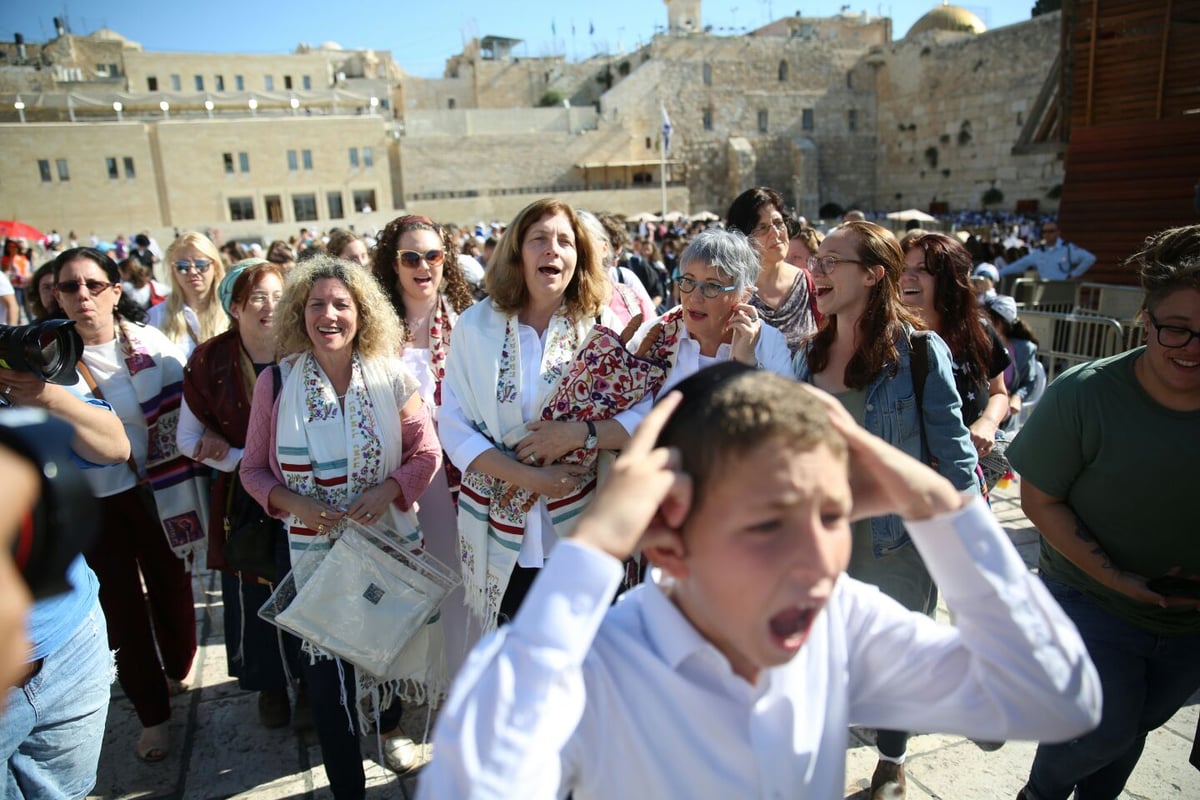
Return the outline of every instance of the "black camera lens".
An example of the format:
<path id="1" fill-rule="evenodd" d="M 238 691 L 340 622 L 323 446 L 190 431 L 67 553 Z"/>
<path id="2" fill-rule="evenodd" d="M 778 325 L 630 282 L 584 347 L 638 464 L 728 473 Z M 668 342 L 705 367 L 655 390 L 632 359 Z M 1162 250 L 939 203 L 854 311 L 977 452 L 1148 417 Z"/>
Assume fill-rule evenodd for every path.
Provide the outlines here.
<path id="1" fill-rule="evenodd" d="M 0 367 L 32 373 L 43 381 L 61 385 L 73 385 L 78 379 L 74 366 L 82 354 L 83 344 L 72 320 L 52 319 L 26 326 L 0 325 Z"/>

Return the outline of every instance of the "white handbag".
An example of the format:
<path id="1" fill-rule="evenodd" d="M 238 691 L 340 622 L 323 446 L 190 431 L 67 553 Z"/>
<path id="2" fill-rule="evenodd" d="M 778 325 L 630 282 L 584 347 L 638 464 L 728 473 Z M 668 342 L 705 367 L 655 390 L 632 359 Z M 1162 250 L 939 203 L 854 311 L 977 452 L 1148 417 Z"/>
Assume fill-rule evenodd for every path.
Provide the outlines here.
<path id="1" fill-rule="evenodd" d="M 401 535 L 384 527 L 367 528 L 348 519 L 343 533 L 325 553 L 309 551 L 279 585 L 260 612 L 261 617 L 309 642 L 315 649 L 343 659 L 380 681 L 403 679 L 424 672 L 419 666 L 442 648 L 435 616 L 440 604 L 460 580 L 457 574 L 422 549 L 413 550 Z"/>

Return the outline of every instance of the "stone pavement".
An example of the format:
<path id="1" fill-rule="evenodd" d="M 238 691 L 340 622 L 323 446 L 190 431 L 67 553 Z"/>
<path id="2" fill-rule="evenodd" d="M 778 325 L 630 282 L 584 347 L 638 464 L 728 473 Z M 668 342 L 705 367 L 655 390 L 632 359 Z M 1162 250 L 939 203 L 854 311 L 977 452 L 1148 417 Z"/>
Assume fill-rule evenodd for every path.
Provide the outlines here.
<path id="1" fill-rule="evenodd" d="M 256 694 L 239 691 L 236 682 L 226 676 L 219 583 L 216 574 L 204 573 L 194 579 L 200 647 L 187 692 L 173 699 L 172 754 L 159 764 L 143 764 L 132 751 L 140 728 L 130 704 L 115 685 L 94 798 L 170 798 L 174 800 L 212 800 L 230 797 L 319 800 L 331 798 L 314 734 L 294 734 L 290 729 L 266 730 L 257 725 Z M 989 800 L 1015 797 L 1025 778 L 1035 749 L 1033 742 L 1010 742 L 997 752 L 985 753 L 971 742 L 958 736 L 922 735 L 912 737 L 907 768 L 910 800 Z M 1200 705 L 1200 692 L 1168 724 L 1149 735 L 1144 753 L 1120 800 L 1165 800 L 1169 798 L 1200 798 L 1200 773 L 1187 763 Z M 1036 564 L 1038 536 L 1020 511 L 1015 486 L 997 493 L 995 511 L 1028 564 Z M 363 737 L 369 800 L 411 800 L 419 774 L 400 779 L 373 762 L 374 740 Z M 849 733 L 845 797 L 862 800 L 877 757 L 864 734 Z M 423 708 L 407 713 L 401 725 L 409 735 L 420 741 L 428 718 Z M 950 621 L 944 605 L 938 608 L 939 619 Z"/>

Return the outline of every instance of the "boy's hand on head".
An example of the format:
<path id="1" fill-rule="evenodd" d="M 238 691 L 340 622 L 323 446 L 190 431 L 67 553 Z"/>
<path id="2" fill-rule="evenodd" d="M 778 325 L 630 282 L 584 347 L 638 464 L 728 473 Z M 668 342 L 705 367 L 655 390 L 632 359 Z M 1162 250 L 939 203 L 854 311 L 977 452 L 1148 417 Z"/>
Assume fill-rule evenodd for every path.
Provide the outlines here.
<path id="1" fill-rule="evenodd" d="M 853 500 L 852 519 L 862 519 L 889 514 L 897 514 L 907 520 L 919 520 L 961 508 L 964 501 L 952 484 L 928 466 L 862 428 L 836 398 L 821 390 L 806 384 L 801 384 L 804 390 L 814 392 L 828 409 L 831 424 L 847 441 L 849 457 L 849 474 Z"/>
<path id="2" fill-rule="evenodd" d="M 655 447 L 655 443 L 665 423 L 681 400 L 679 392 L 672 392 L 658 402 L 625 445 L 606 480 L 600 487 L 571 535 L 572 539 L 599 549 L 623 561 L 642 544 L 652 543 L 656 538 L 678 529 L 687 513 L 691 500 L 691 480 L 679 468 L 679 453 L 672 448 Z"/>

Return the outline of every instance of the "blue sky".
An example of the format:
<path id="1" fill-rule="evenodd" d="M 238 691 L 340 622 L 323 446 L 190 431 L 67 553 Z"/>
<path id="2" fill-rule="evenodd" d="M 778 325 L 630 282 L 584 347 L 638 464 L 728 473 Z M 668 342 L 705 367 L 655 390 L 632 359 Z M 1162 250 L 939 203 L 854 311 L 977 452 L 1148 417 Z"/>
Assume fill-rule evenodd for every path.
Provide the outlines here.
<path id="1" fill-rule="evenodd" d="M 472 36 L 499 35 L 525 40 L 515 53 L 524 56 L 564 55 L 578 61 L 600 52 L 618 53 L 648 41 L 666 21 L 666 7 L 660 0 L 607 0 L 585 3 L 568 0 L 347 0 L 291 0 L 285 3 L 256 0 L 177 3 L 164 0 L 5 0 L 0 16 L 0 38 L 9 41 L 19 31 L 30 42 L 45 41 L 54 35 L 53 16 L 66 16 L 73 33 L 84 34 L 106 26 L 154 51 L 289 53 L 300 43 L 318 44 L 332 39 L 347 48 L 389 49 L 404 71 L 423 77 L 440 77 L 446 58 L 458 52 Z M 702 20 L 718 34 L 759 27 L 770 20 L 801 11 L 806 16 L 830 16 L 846 5 L 836 0 L 715 0 L 702 3 Z M 892 16 L 894 36 L 899 39 L 921 15 L 940 4 L 940 0 L 887 0 L 867 4 L 850 2 L 850 11 Z M 977 14 L 990 29 L 1027 19 L 1034 0 L 970 0 L 958 4 Z"/>

